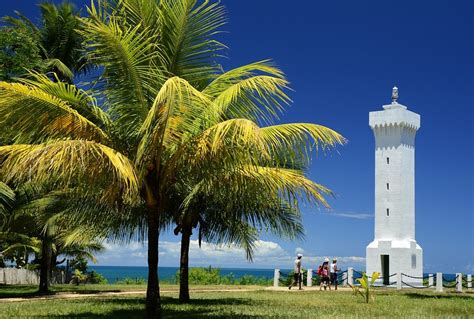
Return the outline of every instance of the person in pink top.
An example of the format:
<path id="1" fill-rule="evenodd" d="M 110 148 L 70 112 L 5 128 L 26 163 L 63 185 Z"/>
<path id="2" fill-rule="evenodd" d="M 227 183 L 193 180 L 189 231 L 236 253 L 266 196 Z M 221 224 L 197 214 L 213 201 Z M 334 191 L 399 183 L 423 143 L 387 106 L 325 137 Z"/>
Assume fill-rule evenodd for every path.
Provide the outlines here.
<path id="1" fill-rule="evenodd" d="M 320 272 L 321 272 L 320 276 L 321 276 L 320 285 L 320 289 L 321 291 L 324 284 L 324 290 L 326 290 L 328 286 L 330 291 L 331 289 L 330 281 L 329 274 L 330 274 L 329 269 L 329 259 L 327 258 L 325 258 L 325 260 L 323 264 Z"/>

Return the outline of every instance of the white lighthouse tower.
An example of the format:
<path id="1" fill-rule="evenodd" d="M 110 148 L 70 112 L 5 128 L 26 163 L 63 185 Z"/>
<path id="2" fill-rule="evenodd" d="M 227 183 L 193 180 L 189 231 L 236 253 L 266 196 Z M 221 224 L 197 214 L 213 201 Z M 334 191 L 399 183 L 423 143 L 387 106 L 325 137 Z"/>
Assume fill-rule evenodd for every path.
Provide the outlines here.
<path id="1" fill-rule="evenodd" d="M 420 115 L 410 111 L 404 106 L 398 103 L 398 89 L 394 86 L 392 94 L 392 104 L 382 106 L 384 110 L 369 113 L 369 124 L 375 135 L 375 239 L 366 247 L 366 270 L 369 276 L 375 271 L 380 272 L 384 284 L 395 281 L 396 277 L 388 278 L 392 274 L 400 272 L 415 277 L 421 277 L 423 273 L 422 249 L 415 240 L 415 135 L 420 126 Z M 422 281 L 404 276 L 402 281 L 418 284 Z"/>

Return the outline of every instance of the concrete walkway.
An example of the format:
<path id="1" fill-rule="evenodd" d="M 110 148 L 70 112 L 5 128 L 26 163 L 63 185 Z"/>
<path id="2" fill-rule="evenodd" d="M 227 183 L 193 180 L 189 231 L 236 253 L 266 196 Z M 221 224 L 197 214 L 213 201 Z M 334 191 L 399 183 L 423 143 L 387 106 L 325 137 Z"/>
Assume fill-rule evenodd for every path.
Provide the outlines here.
<path id="1" fill-rule="evenodd" d="M 288 287 L 268 287 L 264 289 L 267 291 L 272 291 L 293 292 L 301 292 L 310 291 L 314 292 L 315 291 L 319 291 L 319 286 L 305 287 L 304 286 L 302 290 L 297 289 L 299 288 L 295 286 L 290 290 L 289 291 Z M 329 288 L 325 291 L 323 287 L 322 292 L 331 292 L 346 291 L 352 291 L 352 288 L 339 286 L 337 290 L 335 290 L 333 286 L 330 291 Z"/>

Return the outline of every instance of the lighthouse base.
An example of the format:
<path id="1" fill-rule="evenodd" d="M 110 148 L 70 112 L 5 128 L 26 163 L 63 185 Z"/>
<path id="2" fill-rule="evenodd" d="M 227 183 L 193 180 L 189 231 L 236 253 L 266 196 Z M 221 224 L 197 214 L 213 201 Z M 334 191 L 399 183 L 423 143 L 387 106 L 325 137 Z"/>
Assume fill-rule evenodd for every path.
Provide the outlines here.
<path id="1" fill-rule="evenodd" d="M 423 282 L 422 278 L 423 274 L 423 256 L 422 249 L 415 240 L 375 240 L 368 245 L 366 249 L 366 271 L 369 276 L 374 272 L 380 272 L 380 279 L 375 283 L 387 285 L 392 284 L 397 281 L 396 273 L 402 273 L 402 285 L 421 286 Z M 419 277 L 417 278 L 410 278 L 412 277 Z"/>

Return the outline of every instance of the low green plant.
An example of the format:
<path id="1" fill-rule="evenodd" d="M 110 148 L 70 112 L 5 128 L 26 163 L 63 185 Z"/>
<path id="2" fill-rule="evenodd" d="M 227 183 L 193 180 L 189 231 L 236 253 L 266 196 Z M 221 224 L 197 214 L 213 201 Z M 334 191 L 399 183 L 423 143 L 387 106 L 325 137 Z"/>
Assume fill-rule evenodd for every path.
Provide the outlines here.
<path id="1" fill-rule="evenodd" d="M 75 269 L 72 278 L 71 283 L 78 285 L 82 283 L 86 283 L 88 278 L 87 274 L 85 274 L 81 271 L 79 269 Z"/>
<path id="2" fill-rule="evenodd" d="M 244 275 L 238 278 L 232 273 L 226 275 L 222 275 L 220 268 L 215 268 L 210 267 L 206 268 L 189 268 L 189 283 L 193 285 L 271 285 L 274 280 L 263 277 L 259 277 L 251 275 Z M 178 270 L 175 276 L 175 282 L 179 283 L 180 278 Z"/>
<path id="3" fill-rule="evenodd" d="M 375 300 L 375 297 L 372 290 L 372 287 L 375 281 L 379 278 L 380 274 L 379 272 L 373 272 L 370 281 L 366 273 L 364 272 L 362 276 L 362 278 L 358 278 L 357 281 L 359 282 L 360 286 L 352 286 L 353 291 L 355 296 L 356 295 L 361 295 L 366 303 L 369 303 L 370 299 Z"/>
<path id="4" fill-rule="evenodd" d="M 101 274 L 96 272 L 97 271 L 91 271 L 88 275 L 88 283 L 95 284 L 107 284 L 108 282 L 106 278 Z"/>
<path id="5" fill-rule="evenodd" d="M 116 284 L 135 285 L 141 285 L 146 283 L 146 279 L 144 278 L 133 278 L 127 277 L 121 280 L 116 281 L 115 285 Z"/>

